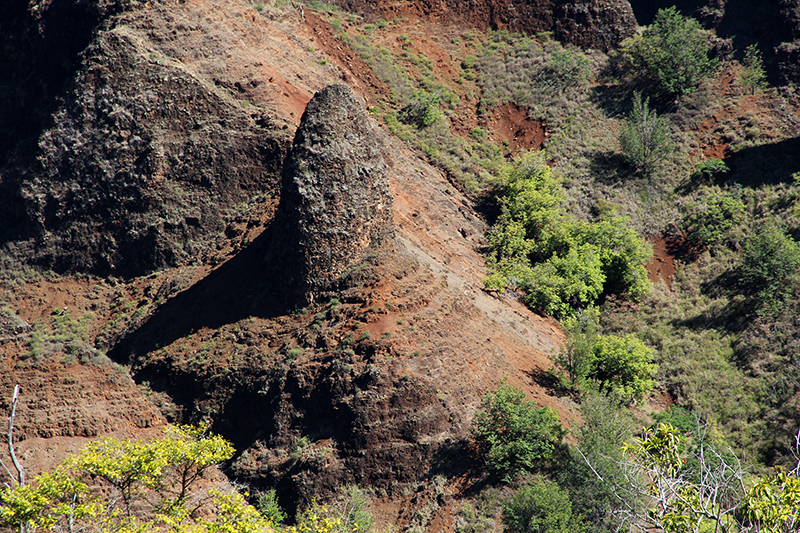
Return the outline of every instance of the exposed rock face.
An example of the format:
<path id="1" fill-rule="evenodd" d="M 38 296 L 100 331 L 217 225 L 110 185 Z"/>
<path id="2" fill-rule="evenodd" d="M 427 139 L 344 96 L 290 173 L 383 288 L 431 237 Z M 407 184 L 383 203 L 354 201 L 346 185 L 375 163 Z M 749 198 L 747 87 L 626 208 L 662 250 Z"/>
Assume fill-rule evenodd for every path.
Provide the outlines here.
<path id="1" fill-rule="evenodd" d="M 616 45 L 623 39 L 633 34 L 637 24 L 628 0 L 441 0 L 435 2 L 417 0 L 410 2 L 395 2 L 388 0 L 335 0 L 348 10 L 375 14 L 389 19 L 399 16 L 416 16 L 456 21 L 473 25 L 482 28 L 507 29 L 526 33 L 552 31 L 559 38 L 579 46 L 606 49 Z"/>
<path id="2" fill-rule="evenodd" d="M 566 1 L 559 4 L 555 10 L 554 33 L 556 38 L 564 40 L 584 48 L 594 48 L 606 50 L 618 45 L 622 40 L 633 35 L 637 25 L 630 3 L 626 0 L 588 0 L 579 2 Z"/>
<path id="3" fill-rule="evenodd" d="M 336 84 L 319 91 L 308 104 L 296 134 L 292 151 L 284 166 L 279 220 L 286 225 L 290 238 L 285 243 L 287 255 L 295 257 L 288 262 L 299 267 L 301 287 L 312 291 L 330 289 L 347 270 L 362 261 L 369 252 L 390 242 L 393 236 L 392 215 L 392 198 L 389 188 L 387 168 L 363 106 L 348 86 Z"/>
<path id="4" fill-rule="evenodd" d="M 0 91 L 31 100 L 26 109 L 40 104 L 48 116 L 31 118 L 31 127 L 22 129 L 24 149 L 14 146 L 8 133 L 28 118 L 5 110 L 0 113 L 0 153 L 5 146 L 14 157 L 0 159 L 0 244 L 7 245 L 7 252 L 56 271 L 89 272 L 100 275 L 136 276 L 184 262 L 211 249 L 226 230 L 227 217 L 260 193 L 274 189 L 279 182 L 281 165 L 288 148 L 288 132 L 271 122 L 261 110 L 230 96 L 230 91 L 211 82 L 195 69 L 187 68 L 185 50 L 168 50 L 165 44 L 148 40 L 152 25 L 143 10 L 108 15 L 104 0 L 82 1 L 73 18 L 83 15 L 79 43 L 69 46 L 55 78 L 33 69 L 34 82 L 26 82 L 26 76 L 16 75 L 17 85 L 0 80 Z M 66 38 L 46 25 L 40 48 L 26 53 L 32 57 L 56 47 Z M 48 23 L 70 2 L 45 3 L 36 16 Z M 20 65 L 0 68 L 14 74 L 23 69 L 26 56 L 19 56 Z M 0 37 L 0 51 L 14 43 L 12 27 L 10 36 Z M 17 15 L 21 21 L 36 17 L 23 11 Z"/>

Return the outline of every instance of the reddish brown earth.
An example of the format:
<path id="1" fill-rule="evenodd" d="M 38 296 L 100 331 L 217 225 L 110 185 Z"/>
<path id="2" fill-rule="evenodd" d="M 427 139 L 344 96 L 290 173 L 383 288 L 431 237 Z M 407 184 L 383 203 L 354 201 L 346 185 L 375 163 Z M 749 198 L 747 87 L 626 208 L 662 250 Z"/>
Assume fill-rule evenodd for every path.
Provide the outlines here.
<path id="1" fill-rule="evenodd" d="M 269 292 L 257 246 L 277 206 L 274 196 L 259 200 L 251 210 L 232 219 L 216 245 L 188 264 L 124 282 L 90 277 L 16 275 L 4 282 L 4 302 L 18 319 L 46 331 L 53 320 L 67 312 L 74 322 L 87 317 L 77 341 L 113 352 L 141 385 L 137 386 L 124 369 L 99 358 L 92 364 L 77 364 L 65 340 L 40 360 L 33 354 L 29 332 L 3 338 L 1 396 L 6 402 L 15 383 L 23 386 L 16 422 L 20 453 L 31 473 L 47 468 L 90 438 L 105 435 L 148 438 L 167 421 L 157 407 L 172 421 L 208 422 L 261 462 L 236 461 L 231 471 L 261 487 L 277 481 L 305 502 L 315 491 L 324 494 L 343 482 L 358 482 L 411 487 L 411 497 L 396 489 L 381 506 L 385 521 L 402 525 L 412 520 L 413 510 L 439 498 L 433 490 L 417 484 L 431 467 L 434 452 L 466 436 L 482 394 L 504 380 L 527 391 L 538 405 L 553 407 L 568 427 L 577 421 L 576 406 L 547 388 L 542 378 L 564 335 L 555 321 L 534 314 L 512 295 L 488 293 L 482 289 L 485 224 L 474 211 L 470 201 L 404 143 L 379 132 L 390 169 L 398 252 L 341 297 L 343 303 L 331 310 L 324 302 L 292 314 L 258 297 Z M 114 30 L 148 57 L 164 57 L 177 69 L 220 96 L 225 105 L 268 113 L 275 124 L 296 125 L 313 92 L 333 82 L 346 80 L 370 106 L 386 100 L 387 89 L 320 16 L 306 9 L 303 19 L 290 8 L 260 14 L 239 2 L 194 0 L 184 3 L 156 2 L 127 16 Z M 510 150 L 540 146 L 545 134 L 542 124 L 528 117 L 525 110 L 510 106 L 495 111 L 487 125 L 497 143 L 508 142 Z M 425 26 L 430 38 L 414 40 L 415 49 L 433 60 L 434 69 L 446 78 L 456 73 L 445 26 Z M 309 435 L 314 443 L 306 464 L 311 465 L 319 453 L 332 448 L 324 473 L 286 461 L 300 433 Z M 327 413 L 316 410 L 329 403 L 352 412 L 354 425 L 331 430 L 341 441 L 322 434 Z M 446 500 L 426 527 L 431 531 L 450 528 L 449 503 L 465 484 L 456 477 L 445 488 Z M 325 386 L 342 367 L 350 368 L 332 389 Z M 293 385 L 271 380 L 275 372 L 285 372 Z M 185 30 L 180 40 L 166 37 L 177 27 Z M 356 445 L 344 440 L 348 434 L 361 440 Z"/>
<path id="2" fill-rule="evenodd" d="M 541 149 L 549 135 L 543 120 L 534 120 L 528 115 L 528 110 L 513 103 L 508 103 L 495 108 L 486 122 L 487 126 L 491 132 L 492 140 L 507 147 L 507 154 L 512 155 L 524 151 Z"/>
<path id="3" fill-rule="evenodd" d="M 49 466 L 90 438 L 102 435 L 147 437 L 168 421 L 207 422 L 234 441 L 241 452 L 228 471 L 262 489 L 275 484 L 297 503 L 349 481 L 387 489 L 378 506 L 383 521 L 402 528 L 415 522 L 420 510 L 437 507 L 422 527 L 428 531 L 453 531 L 452 512 L 471 482 L 469 449 L 450 447 L 469 436 L 469 427 L 482 395 L 503 380 L 524 389 L 538 405 L 553 407 L 568 428 L 580 422 L 575 403 L 556 395 L 544 377 L 553 352 L 562 346 L 564 335 L 556 321 L 533 314 L 512 294 L 487 293 L 482 287 L 486 225 L 467 198 L 413 150 L 374 125 L 390 170 L 397 254 L 375 258 L 332 305 L 323 299 L 305 307 L 272 300 L 271 286 L 283 280 L 266 278 L 262 245 L 279 200 L 272 189 L 230 220 L 215 245 L 180 265 L 130 280 L 16 274 L 4 280 L 3 301 L 20 321 L 46 327 L 65 307 L 75 321 L 86 315 L 84 342 L 111 352 L 127 369 L 103 361 L 77 365 L 64 345 L 42 361 L 32 357 L 30 332 L 9 318 L 24 331 L 2 338 L 0 396 L 7 404 L 14 382 L 22 383 L 23 393 L 16 422 L 21 454 L 33 473 Z M 164 63 L 219 99 L 219 108 L 255 117 L 263 113 L 288 141 L 314 91 L 341 80 L 353 87 L 368 107 L 387 105 L 389 90 L 318 12 L 266 6 L 263 12 L 235 0 L 162 0 L 123 17 L 114 31 L 133 47 L 132 55 Z M 453 114 L 453 131 L 466 137 L 479 126 L 510 153 L 541 147 L 548 135 L 545 123 L 510 103 L 479 116 L 477 84 L 460 78 L 458 64 L 469 51 L 458 30 L 434 9 L 420 11 L 422 4 L 383 3 L 392 20 L 407 20 L 375 29 L 375 42 L 392 50 L 428 57 L 436 76 L 461 98 Z M 696 127 L 699 139 L 695 157 L 726 156 L 725 124 L 746 123 L 748 110 L 766 121 L 761 134 L 772 135 L 761 95 L 744 97 L 739 106 L 722 105 Z M 684 240 L 658 238 L 648 273 L 671 287 L 676 258 L 687 260 Z M 456 449 L 459 467 L 442 489 L 424 483 L 439 452 Z M 290 457 L 300 435 L 313 441 L 299 462 Z M 736 94 L 734 71 L 720 74 L 721 90 Z M 419 76 L 419 68 L 408 58 L 402 66 Z M 654 402 L 668 406 L 668 396 Z"/>
<path id="4" fill-rule="evenodd" d="M 646 266 L 648 273 L 648 277 L 652 283 L 664 282 L 671 292 L 673 277 L 677 273 L 674 257 L 670 254 L 668 242 L 662 235 L 651 241 L 653 248 L 653 256 Z"/>

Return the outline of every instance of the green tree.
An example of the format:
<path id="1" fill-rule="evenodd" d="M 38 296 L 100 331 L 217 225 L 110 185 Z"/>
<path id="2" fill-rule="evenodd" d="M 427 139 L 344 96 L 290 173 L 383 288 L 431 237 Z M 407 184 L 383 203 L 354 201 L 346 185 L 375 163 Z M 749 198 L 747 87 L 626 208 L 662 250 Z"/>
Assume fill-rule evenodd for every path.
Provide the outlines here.
<path id="1" fill-rule="evenodd" d="M 652 362 L 654 352 L 633 334 L 629 334 L 624 337 L 613 335 L 597 335 L 592 344 L 592 360 L 590 377 L 597 380 L 602 390 L 612 391 L 626 397 L 635 399 L 640 398 L 654 388 L 655 382 L 653 376 L 657 368 Z"/>
<path id="2" fill-rule="evenodd" d="M 742 63 L 743 70 L 740 74 L 739 79 L 744 88 L 751 91 L 753 95 L 758 91 L 766 89 L 767 85 L 766 76 L 762 54 L 756 45 L 752 44 L 746 48 L 744 57 Z"/>
<path id="3" fill-rule="evenodd" d="M 624 52 L 637 69 L 645 72 L 657 85 L 658 90 L 680 95 L 693 92 L 700 83 L 714 68 L 715 62 L 708 58 L 709 36 L 695 19 L 683 17 L 673 6 L 658 11 L 652 24 L 646 28 L 641 35 L 635 36 L 623 42 L 622 47 Z"/>
<path id="4" fill-rule="evenodd" d="M 602 266 L 600 250 L 596 246 L 589 244 L 569 248 L 563 257 L 554 255 L 546 261 L 534 266 L 523 287 L 527 291 L 526 304 L 556 318 L 565 318 L 580 310 L 592 307 L 601 295 L 606 278 Z"/>
<path id="5" fill-rule="evenodd" d="M 250 533 L 271 531 L 271 524 L 246 502 L 242 494 L 229 489 L 209 487 L 207 480 L 201 490 L 198 483 L 210 467 L 233 456 L 233 447 L 220 436 L 206 435 L 205 428 L 182 426 L 168 429 L 165 437 L 144 442 L 104 439 L 90 443 L 77 455 L 68 458 L 53 471 L 39 475 L 28 484 L 0 489 L 0 523 L 25 531 L 88 532 L 128 532 L 163 531 L 207 533 Z"/>
<path id="6" fill-rule="evenodd" d="M 655 387 L 654 375 L 657 367 L 652 362 L 654 352 L 632 333 L 622 337 L 614 335 L 599 335 L 595 316 L 586 312 L 564 322 L 565 326 L 572 332 L 564 350 L 553 358 L 555 363 L 566 372 L 571 386 L 576 389 L 589 380 L 596 381 L 601 392 L 613 393 L 624 399 L 639 399 Z"/>
<path id="7" fill-rule="evenodd" d="M 783 533 L 796 532 L 800 522 L 800 480 L 797 469 L 788 474 L 779 468 L 774 475 L 765 477 L 760 480 L 747 492 L 742 510 L 742 514 L 756 530 L 762 533 Z"/>
<path id="8" fill-rule="evenodd" d="M 582 517 L 573 511 L 568 493 L 553 482 L 541 479 L 537 479 L 533 484 L 522 487 L 503 508 L 503 521 L 510 531 L 516 533 L 583 533 L 587 528 Z"/>
<path id="9" fill-rule="evenodd" d="M 741 281 L 754 297 L 758 305 L 771 308 L 781 302 L 797 284 L 798 274 L 800 267 L 800 245 L 774 225 L 769 224 L 762 227 L 757 236 L 749 241 L 744 248 L 741 269 Z"/>
<path id="10" fill-rule="evenodd" d="M 651 174 L 663 160 L 667 158 L 674 150 L 670 139 L 670 130 L 668 120 L 664 117 L 660 117 L 654 110 L 649 107 L 649 98 L 643 100 L 640 92 L 634 92 L 633 99 L 633 108 L 628 118 L 623 124 L 619 139 L 622 151 L 626 159 L 639 170 L 646 175 Z"/>
<path id="11" fill-rule="evenodd" d="M 485 458 L 485 463 L 491 474 L 508 481 L 518 473 L 527 472 L 535 472 L 554 460 L 559 449 L 565 432 L 558 420 L 556 413 L 550 408 L 537 408 L 533 402 L 527 399 L 524 392 L 503 382 L 496 390 L 488 393 L 483 398 L 480 412 L 475 416 L 473 430 L 477 443 Z"/>
<path id="12" fill-rule="evenodd" d="M 564 194 L 559 180 L 551 174 L 544 152 L 529 152 L 504 168 L 495 184 L 495 189 L 502 212 L 488 235 L 490 253 L 486 261 L 490 274 L 484 282 L 488 289 L 503 289 L 508 286 L 519 288 L 527 293 L 526 304 L 558 318 L 564 318 L 595 305 L 603 294 L 625 294 L 638 298 L 649 291 L 650 285 L 643 265 L 651 257 L 651 248 L 628 226 L 629 218 L 612 217 L 595 222 L 578 221 L 563 214 Z"/>

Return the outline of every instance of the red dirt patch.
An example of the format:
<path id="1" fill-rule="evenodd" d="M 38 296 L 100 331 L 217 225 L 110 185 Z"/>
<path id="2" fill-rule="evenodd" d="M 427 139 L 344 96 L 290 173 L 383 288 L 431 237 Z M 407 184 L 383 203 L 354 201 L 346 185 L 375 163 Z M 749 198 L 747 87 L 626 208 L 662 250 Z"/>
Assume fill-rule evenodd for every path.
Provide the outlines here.
<path id="1" fill-rule="evenodd" d="M 512 103 L 507 103 L 494 109 L 486 124 L 491 131 L 491 138 L 497 143 L 508 143 L 507 151 L 510 155 L 522 151 L 541 149 L 548 135 L 544 121 L 531 119 L 526 108 Z"/>
<path id="2" fill-rule="evenodd" d="M 669 253 L 669 246 L 667 238 L 663 236 L 659 236 L 652 242 L 653 246 L 653 256 L 646 266 L 648 273 L 648 277 L 652 283 L 656 283 L 660 280 L 664 281 L 670 291 L 672 290 L 672 280 L 677 271 L 675 265 L 673 256 Z"/>
<path id="3" fill-rule="evenodd" d="M 371 68 L 349 45 L 338 38 L 335 34 L 329 23 L 311 10 L 306 10 L 304 19 L 307 26 L 314 35 L 312 39 L 342 71 L 342 80 L 353 87 L 366 101 L 368 106 L 372 105 L 374 100 L 390 100 L 389 88 L 374 73 Z"/>

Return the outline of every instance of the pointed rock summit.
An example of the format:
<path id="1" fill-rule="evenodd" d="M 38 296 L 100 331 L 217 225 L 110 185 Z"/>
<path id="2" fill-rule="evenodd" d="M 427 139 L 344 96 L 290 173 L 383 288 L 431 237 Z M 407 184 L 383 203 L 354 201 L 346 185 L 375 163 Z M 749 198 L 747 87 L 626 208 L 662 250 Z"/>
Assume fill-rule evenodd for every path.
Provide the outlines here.
<path id="1" fill-rule="evenodd" d="M 376 251 L 392 241 L 394 234 L 392 218 L 392 197 L 390 192 L 387 170 L 378 141 L 362 104 L 347 85 L 337 84 L 321 89 L 309 102 L 296 133 L 292 150 L 283 168 L 280 214 L 286 233 L 283 238 L 286 265 L 297 270 L 292 273 L 297 287 L 312 292 L 333 289 L 348 270 L 359 265 L 372 250 Z"/>

